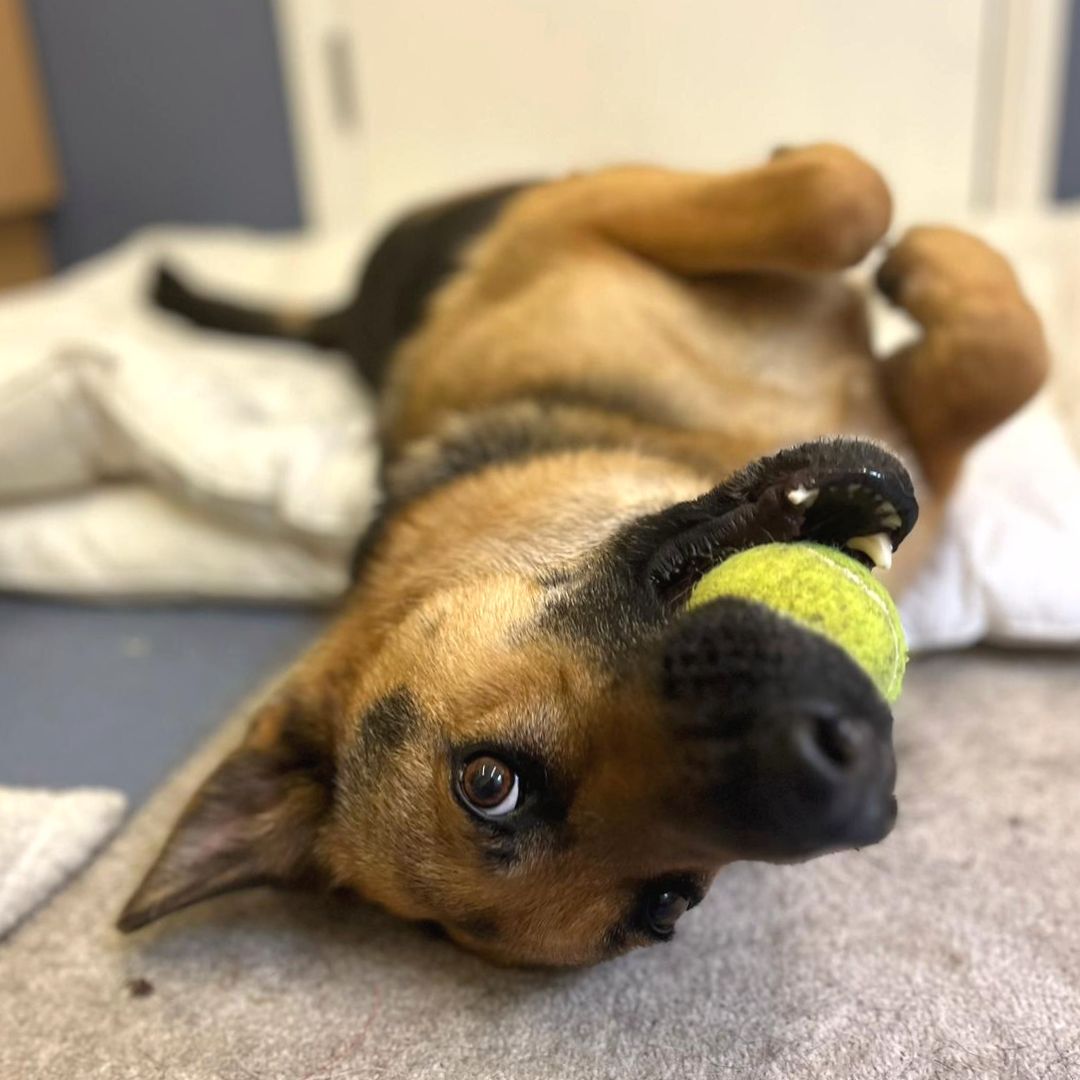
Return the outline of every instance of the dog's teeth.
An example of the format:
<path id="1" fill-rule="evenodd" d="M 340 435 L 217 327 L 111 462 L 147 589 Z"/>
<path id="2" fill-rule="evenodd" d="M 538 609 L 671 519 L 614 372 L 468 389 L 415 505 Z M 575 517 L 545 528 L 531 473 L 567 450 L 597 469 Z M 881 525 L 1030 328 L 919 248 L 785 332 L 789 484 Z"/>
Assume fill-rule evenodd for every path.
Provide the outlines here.
<path id="1" fill-rule="evenodd" d="M 816 500 L 819 493 L 818 489 L 808 489 L 801 485 L 787 492 L 787 498 L 789 502 L 795 506 L 799 506 L 804 505 L 808 508 L 812 506 Z"/>
<path id="2" fill-rule="evenodd" d="M 895 529 L 900 527 L 902 523 L 900 516 L 891 502 L 887 501 L 883 501 L 880 505 L 876 507 L 876 512 L 881 523 L 886 529 Z"/>
<path id="3" fill-rule="evenodd" d="M 870 535 L 855 537 L 848 540 L 845 546 L 852 550 L 864 553 L 869 557 L 877 568 L 886 569 L 891 568 L 893 550 L 891 542 L 887 534 L 882 532 Z"/>

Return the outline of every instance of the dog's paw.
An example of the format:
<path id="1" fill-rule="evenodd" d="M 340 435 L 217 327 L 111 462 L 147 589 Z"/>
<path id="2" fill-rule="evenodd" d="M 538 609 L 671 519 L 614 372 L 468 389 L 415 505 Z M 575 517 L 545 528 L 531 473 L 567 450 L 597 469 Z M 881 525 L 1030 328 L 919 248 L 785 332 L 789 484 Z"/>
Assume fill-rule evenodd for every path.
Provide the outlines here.
<path id="1" fill-rule="evenodd" d="M 936 226 L 911 228 L 890 251 L 876 274 L 877 287 L 890 302 L 905 309 L 924 325 L 949 319 L 953 315 L 984 305 L 993 308 L 1002 304 L 1014 305 L 1020 296 L 1019 284 L 1007 260 L 979 238 L 958 229 Z"/>
<path id="2" fill-rule="evenodd" d="M 926 330 L 924 338 L 893 356 L 882 368 L 882 384 L 893 411 L 906 426 L 930 480 L 943 489 L 955 478 L 960 458 L 972 444 L 1019 409 L 1040 388 L 1048 372 L 1048 356 L 1039 318 L 1024 296 L 1007 259 L 977 238 L 954 228 L 928 227 L 911 229 L 889 254 L 877 273 L 877 286 L 889 300 L 908 311 Z"/>

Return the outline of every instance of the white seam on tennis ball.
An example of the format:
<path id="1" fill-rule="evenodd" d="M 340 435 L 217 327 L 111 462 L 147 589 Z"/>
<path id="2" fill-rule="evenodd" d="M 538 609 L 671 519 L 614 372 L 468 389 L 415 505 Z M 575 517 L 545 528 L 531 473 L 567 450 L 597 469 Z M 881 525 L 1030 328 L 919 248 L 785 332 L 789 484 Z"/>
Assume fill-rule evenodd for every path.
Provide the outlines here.
<path id="1" fill-rule="evenodd" d="M 888 685 L 890 690 L 897 675 L 899 667 L 899 649 L 891 612 L 882 598 L 866 585 L 855 572 L 841 563 L 826 556 L 813 548 L 807 547 L 806 552 L 828 566 L 840 571 L 868 597 L 875 603 L 886 617 L 886 624 L 890 630 L 892 649 L 892 671 Z"/>

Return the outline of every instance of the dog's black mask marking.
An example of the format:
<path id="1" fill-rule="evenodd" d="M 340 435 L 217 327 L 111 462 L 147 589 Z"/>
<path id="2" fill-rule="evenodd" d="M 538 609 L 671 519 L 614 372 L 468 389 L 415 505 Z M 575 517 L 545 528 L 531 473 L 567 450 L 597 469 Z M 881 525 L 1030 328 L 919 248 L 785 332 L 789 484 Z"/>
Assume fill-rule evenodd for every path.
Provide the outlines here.
<path id="1" fill-rule="evenodd" d="M 899 459 L 875 444 L 855 439 L 836 439 L 800 445 L 749 465 L 711 492 L 640 522 L 625 538 L 633 561 L 640 568 L 642 558 L 647 579 L 669 605 L 681 606 L 699 577 L 729 555 L 754 546 L 775 542 L 813 541 L 841 548 L 850 537 L 885 532 L 896 549 L 914 526 L 918 513 L 911 478 Z M 788 494 L 799 487 L 817 493 L 812 503 L 793 504 Z"/>
<path id="2" fill-rule="evenodd" d="M 551 632 L 596 647 L 614 664 L 623 659 L 636 664 L 635 649 L 656 637 L 683 608 L 692 587 L 705 572 L 733 553 L 766 543 L 809 540 L 841 548 L 850 537 L 885 531 L 896 549 L 915 525 L 918 513 L 911 477 L 898 458 L 874 443 L 855 439 L 830 439 L 801 444 L 750 464 L 704 495 L 643 518 L 622 529 L 582 574 L 569 577 L 554 575 L 543 583 L 554 589 L 543 620 Z M 786 494 L 798 486 L 819 491 L 813 505 L 791 503 Z"/>
<path id="3" fill-rule="evenodd" d="M 841 548 L 850 537 L 884 531 L 897 547 L 912 529 L 918 513 L 910 476 L 897 458 L 872 443 L 848 439 L 808 443 L 755 462 L 703 496 L 639 520 L 621 531 L 582 575 L 552 579 L 543 624 L 554 635 L 570 638 L 599 658 L 614 679 L 639 680 L 642 672 L 652 672 L 642 688 L 657 699 L 681 770 L 676 772 L 671 794 L 673 816 L 698 843 L 702 862 L 719 853 L 783 861 L 881 840 L 896 818 L 891 712 L 871 680 L 841 648 L 754 602 L 720 599 L 686 614 L 686 595 L 704 572 L 735 552 L 764 543 L 812 540 Z M 818 492 L 813 504 L 792 502 L 787 494 L 800 487 Z"/>

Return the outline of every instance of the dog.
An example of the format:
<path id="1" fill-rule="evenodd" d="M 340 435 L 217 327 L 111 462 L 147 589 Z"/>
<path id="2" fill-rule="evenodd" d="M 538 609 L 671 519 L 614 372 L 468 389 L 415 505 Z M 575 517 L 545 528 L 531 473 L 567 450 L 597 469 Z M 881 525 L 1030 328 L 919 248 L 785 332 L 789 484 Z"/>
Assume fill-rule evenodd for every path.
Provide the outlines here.
<path id="1" fill-rule="evenodd" d="M 438 924 L 452 940 L 503 965 L 584 966 L 672 936 L 678 918 L 701 901 L 720 869 L 737 860 L 792 861 L 881 841 L 896 820 L 891 712 L 870 681 L 841 650 L 750 602 L 723 598 L 686 613 L 686 595 L 704 572 L 734 552 L 769 541 L 815 540 L 883 565 L 924 516 L 886 580 L 898 592 L 932 544 L 941 508 L 970 448 L 1037 391 L 1048 365 L 1040 324 L 1005 260 L 973 236 L 947 228 L 915 228 L 888 250 L 875 286 L 921 325 L 922 337 L 889 357 L 872 355 L 864 295 L 843 276 L 886 238 L 892 199 L 880 173 L 845 147 L 822 145 L 781 151 L 761 166 L 722 176 L 631 166 L 491 190 L 414 212 L 389 231 L 369 261 L 354 300 L 336 313 L 307 317 L 235 307 L 197 294 L 164 270 L 155 289 L 160 305 L 216 330 L 284 336 L 347 352 L 379 398 L 385 503 L 357 553 L 354 585 L 336 621 L 256 712 L 246 737 L 196 793 L 118 922 L 126 932 L 214 895 L 259 884 L 346 889 L 405 918 Z"/>

